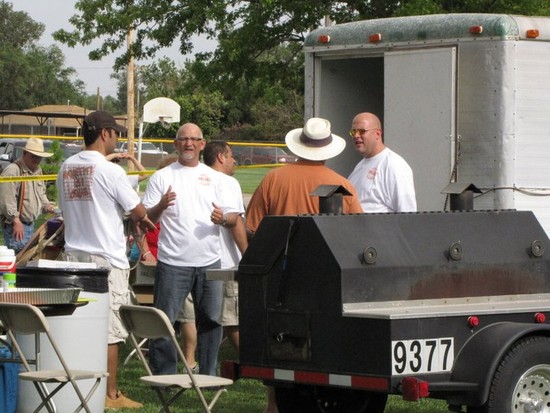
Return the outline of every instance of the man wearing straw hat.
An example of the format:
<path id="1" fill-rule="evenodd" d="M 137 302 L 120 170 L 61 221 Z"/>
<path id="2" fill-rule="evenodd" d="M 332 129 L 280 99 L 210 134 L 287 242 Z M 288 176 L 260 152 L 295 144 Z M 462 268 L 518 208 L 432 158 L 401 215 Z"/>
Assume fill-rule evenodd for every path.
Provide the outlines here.
<path id="1" fill-rule="evenodd" d="M 246 224 L 248 233 L 252 236 L 257 229 L 263 217 L 267 215 L 283 215 L 316 214 L 320 212 L 318 196 L 313 198 L 310 194 L 320 185 L 340 185 L 353 195 L 344 197 L 343 206 L 343 213 L 363 213 L 354 188 L 348 180 L 326 166 L 325 161 L 337 156 L 345 149 L 346 141 L 342 138 L 332 133 L 330 121 L 320 118 L 309 118 L 303 128 L 294 129 L 287 133 L 285 140 L 287 147 L 299 158 L 297 162 L 288 164 L 268 172 L 254 193 L 248 205 L 246 215 Z M 274 389 L 268 386 L 267 397 L 267 404 L 263 413 L 276 413 L 278 410 L 276 405 Z"/>
<path id="2" fill-rule="evenodd" d="M 309 195 L 320 185 L 341 185 L 353 195 L 344 197 L 343 213 L 362 213 L 355 189 L 348 180 L 331 169 L 325 166 L 325 161 L 339 155 L 345 148 L 346 142 L 343 138 L 331 133 L 331 126 L 329 121 L 321 118 L 311 118 L 306 122 L 304 127 L 292 130 L 287 133 L 285 141 L 289 150 L 299 157 L 298 161 L 270 171 L 264 178 L 253 195 L 248 205 L 246 216 L 247 230 L 254 233 L 265 215 L 319 214 L 319 199 Z"/>
<path id="3" fill-rule="evenodd" d="M 2 221 L 4 244 L 17 253 L 23 249 L 34 233 L 34 222 L 41 213 L 53 213 L 55 208 L 46 197 L 46 183 L 42 180 L 19 181 L 0 183 L 0 213 Z M 4 169 L 1 176 L 6 177 L 29 176 L 39 176 L 43 174 L 40 165 L 41 159 L 50 157 L 54 154 L 45 151 L 42 140 L 37 138 L 29 138 L 23 150 L 22 156 Z"/>

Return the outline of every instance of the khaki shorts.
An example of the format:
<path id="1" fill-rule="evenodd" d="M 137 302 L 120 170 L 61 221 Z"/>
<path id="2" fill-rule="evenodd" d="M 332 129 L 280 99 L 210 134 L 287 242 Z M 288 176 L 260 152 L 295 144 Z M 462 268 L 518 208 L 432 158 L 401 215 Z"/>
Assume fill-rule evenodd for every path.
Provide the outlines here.
<path id="1" fill-rule="evenodd" d="M 195 323 L 194 301 L 190 292 L 183 303 L 179 313 L 177 319 L 180 323 Z"/>
<path id="2" fill-rule="evenodd" d="M 108 333 L 108 344 L 113 344 L 124 341 L 127 338 L 128 334 L 122 323 L 119 314 L 119 309 L 121 305 L 130 303 L 129 276 L 129 269 L 124 269 L 112 268 L 108 276 L 109 294 L 109 303 L 110 307 Z"/>
<path id="3" fill-rule="evenodd" d="M 239 326 L 238 313 L 238 281 L 225 281 L 223 286 L 223 290 L 222 313 L 220 319 L 220 324 L 223 326 Z"/>

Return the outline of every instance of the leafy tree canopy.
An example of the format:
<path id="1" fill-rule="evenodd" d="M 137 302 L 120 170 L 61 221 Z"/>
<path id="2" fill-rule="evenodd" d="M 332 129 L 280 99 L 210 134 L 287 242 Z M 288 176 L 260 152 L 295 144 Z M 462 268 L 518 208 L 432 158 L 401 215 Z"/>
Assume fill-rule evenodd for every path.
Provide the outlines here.
<path id="1" fill-rule="evenodd" d="M 11 3 L 4 1 L 0 1 L 0 47 L 11 47 L 19 49 L 29 46 L 39 39 L 43 33 L 45 28 L 44 24 L 36 22 L 26 13 L 14 11 Z"/>
<path id="2" fill-rule="evenodd" d="M 344 1 L 311 0 L 78 0 L 75 5 L 77 12 L 70 20 L 74 27 L 73 31 L 60 30 L 53 37 L 71 46 L 88 45 L 94 40 L 101 39 L 101 45 L 90 52 L 90 59 L 99 59 L 110 54 L 117 54 L 116 67 L 122 69 L 132 54 L 137 60 L 153 57 L 158 50 L 179 40 L 182 55 L 191 52 L 193 35 L 204 34 L 219 41 L 217 49 L 211 53 L 196 53 L 194 62 L 188 62 L 184 69 L 176 68 L 172 61 L 161 60 L 155 64 L 140 68 L 140 86 L 141 102 L 160 96 L 169 96 L 182 105 L 182 119 L 198 122 L 207 131 L 223 128 L 222 134 L 248 139 L 279 139 L 277 131 L 286 130 L 301 122 L 303 86 L 303 59 L 300 48 L 308 32 L 327 21 L 341 23 L 357 20 L 408 15 L 461 12 L 482 13 L 507 13 L 550 16 L 550 2 L 546 0 L 351 0 Z M 134 31 L 135 44 L 127 51 L 127 33 L 131 27 Z M 127 83 L 120 77 L 120 86 Z M 121 101 L 125 89 L 120 89 Z"/>
<path id="3" fill-rule="evenodd" d="M 27 13 L 14 11 L 11 3 L 0 1 L 0 108 L 5 109 L 19 110 L 45 104 L 66 104 L 67 100 L 78 102 L 83 94 L 83 82 L 71 80 L 75 73 L 75 69 L 65 67 L 65 58 L 58 46 L 43 47 L 35 45 L 44 30 L 44 24 L 35 22 Z"/>
<path id="4" fill-rule="evenodd" d="M 301 42 L 309 30 L 318 26 L 326 17 L 335 23 L 408 14 L 465 12 L 494 13 L 518 13 L 530 15 L 550 15 L 550 6 L 547 0 L 357 0 L 340 1 L 320 0 L 174 0 L 78 0 L 74 7 L 80 12 L 71 17 L 70 22 L 76 27 L 74 31 L 59 30 L 53 35 L 56 39 L 74 47 L 80 44 L 87 45 L 99 38 L 103 39 L 101 46 L 90 53 L 90 58 L 96 60 L 115 52 L 122 51 L 117 60 L 117 66 L 121 68 L 128 59 L 130 52 L 138 59 L 152 57 L 160 48 L 170 46 L 177 38 L 181 43 L 181 53 L 186 54 L 192 51 L 192 36 L 203 33 L 220 41 L 216 57 L 223 54 L 225 58 L 239 64 L 245 57 L 252 62 L 266 51 L 284 43 Z M 135 42 L 130 51 L 126 50 L 127 33 L 129 28 L 135 29 Z"/>

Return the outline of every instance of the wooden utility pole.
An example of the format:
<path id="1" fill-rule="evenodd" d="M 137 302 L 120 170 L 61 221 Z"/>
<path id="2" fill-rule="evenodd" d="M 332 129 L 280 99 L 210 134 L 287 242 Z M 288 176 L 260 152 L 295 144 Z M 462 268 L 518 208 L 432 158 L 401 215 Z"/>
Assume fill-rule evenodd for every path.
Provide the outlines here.
<path id="1" fill-rule="evenodd" d="M 96 99 L 96 110 L 103 110 L 102 99 L 100 92 L 100 88 L 98 87 L 97 86 Z"/>
<path id="2" fill-rule="evenodd" d="M 128 28 L 127 45 L 130 56 L 128 63 L 127 74 L 127 130 L 128 128 L 127 137 L 127 145 L 128 153 L 133 156 L 134 154 L 134 140 L 135 124 L 134 101 L 134 56 L 131 48 L 133 43 L 134 31 L 133 27 Z M 132 162 L 128 162 L 128 167 L 130 171 L 134 171 L 134 166 Z"/>

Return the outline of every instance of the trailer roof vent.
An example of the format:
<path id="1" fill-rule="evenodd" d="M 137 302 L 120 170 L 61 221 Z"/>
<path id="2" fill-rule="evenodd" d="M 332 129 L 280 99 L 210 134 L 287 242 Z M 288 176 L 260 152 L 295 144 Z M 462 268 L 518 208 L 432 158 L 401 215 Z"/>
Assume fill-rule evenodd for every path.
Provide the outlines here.
<path id="1" fill-rule="evenodd" d="M 473 210 L 473 193 L 481 193 L 483 192 L 473 184 L 469 183 L 454 182 L 446 186 L 441 192 L 443 194 L 450 194 L 450 208 L 452 211 L 469 210 Z"/>
<path id="2" fill-rule="evenodd" d="M 382 34 L 380 33 L 376 33 L 369 35 L 369 42 L 372 43 L 379 43 L 382 39 Z"/>
<path id="3" fill-rule="evenodd" d="M 330 41 L 330 36 L 328 35 L 320 35 L 318 38 L 319 43 L 326 44 L 328 44 Z"/>
<path id="4" fill-rule="evenodd" d="M 538 38 L 540 34 L 538 29 L 529 29 L 528 31 L 527 29 L 526 36 L 528 38 Z"/>
<path id="5" fill-rule="evenodd" d="M 320 213 L 334 213 L 339 214 L 343 213 L 343 197 L 352 195 L 345 187 L 338 185 L 319 185 L 309 196 L 319 196 L 319 207 Z"/>
<path id="6" fill-rule="evenodd" d="M 469 32 L 472 34 L 482 34 L 483 30 L 483 26 L 479 25 L 475 25 L 477 26 L 472 26 L 469 28 Z"/>

